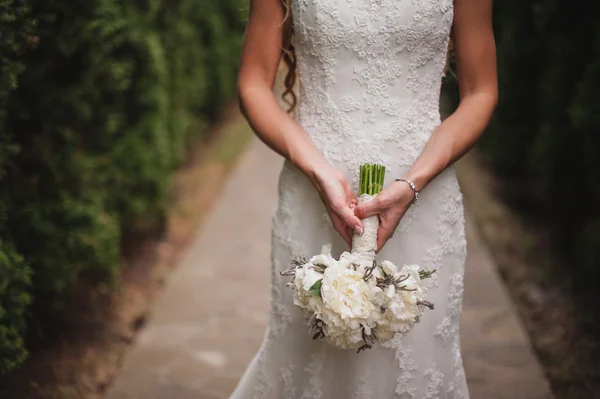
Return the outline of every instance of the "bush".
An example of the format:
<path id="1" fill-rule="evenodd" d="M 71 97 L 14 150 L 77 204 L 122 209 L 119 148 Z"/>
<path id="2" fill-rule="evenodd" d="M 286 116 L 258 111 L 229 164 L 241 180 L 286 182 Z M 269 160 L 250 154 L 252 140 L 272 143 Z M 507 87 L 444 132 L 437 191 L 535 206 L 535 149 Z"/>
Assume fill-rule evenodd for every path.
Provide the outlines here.
<path id="1" fill-rule="evenodd" d="M 5 373 L 24 360 L 26 353 L 22 335 L 25 330 L 25 311 L 30 302 L 28 291 L 30 287 L 29 282 L 30 270 L 24 263 L 22 257 L 18 254 L 10 243 L 0 240 L 0 273 L 2 277 L 0 284 L 0 373 Z"/>
<path id="2" fill-rule="evenodd" d="M 133 230 L 160 229 L 163 222 L 170 175 L 183 159 L 188 145 L 203 134 L 203 127 L 232 95 L 244 21 L 241 0 L 215 1 L 138 0 L 124 3 L 116 0 L 0 0 L 0 171 L 0 209 L 4 209 L 4 235 L 0 234 L 0 335 L 1 373 L 23 359 L 22 343 L 23 317 L 28 297 L 56 300 L 83 273 L 94 278 L 110 279 L 119 266 L 121 238 Z"/>
<path id="3" fill-rule="evenodd" d="M 498 56 L 500 99 L 497 112 L 488 134 L 484 136 L 482 147 L 490 156 L 495 167 L 503 174 L 523 179 L 527 190 L 523 193 L 541 212 L 541 216 L 556 226 L 560 233 L 558 238 L 568 257 L 570 266 L 591 275 L 600 276 L 600 214 L 597 205 L 600 201 L 600 163 L 596 162 L 600 154 L 600 102 L 597 98 L 597 89 L 600 85 L 600 26 L 596 23 L 600 15 L 600 9 L 590 0 L 583 4 L 553 0 L 538 0 L 531 2 L 509 0 L 495 3 L 495 26 Z"/>

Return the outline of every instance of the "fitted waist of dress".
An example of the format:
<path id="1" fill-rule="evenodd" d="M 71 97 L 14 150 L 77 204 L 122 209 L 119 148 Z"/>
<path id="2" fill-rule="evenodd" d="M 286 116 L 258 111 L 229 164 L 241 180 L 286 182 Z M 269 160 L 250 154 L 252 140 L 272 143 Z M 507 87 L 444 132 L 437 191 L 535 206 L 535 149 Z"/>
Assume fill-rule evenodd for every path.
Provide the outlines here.
<path id="1" fill-rule="evenodd" d="M 323 134 L 338 134 L 351 139 L 352 136 L 361 137 L 368 135 L 372 137 L 387 137 L 394 132 L 401 136 L 413 135 L 428 136 L 441 122 L 439 103 L 437 98 L 426 101 L 419 100 L 410 102 L 397 100 L 393 97 L 386 98 L 387 102 L 371 107 L 369 103 L 355 101 L 352 95 L 346 96 L 328 96 L 317 98 L 313 96 L 308 98 L 300 97 L 297 113 L 297 120 L 304 127 L 322 131 Z"/>

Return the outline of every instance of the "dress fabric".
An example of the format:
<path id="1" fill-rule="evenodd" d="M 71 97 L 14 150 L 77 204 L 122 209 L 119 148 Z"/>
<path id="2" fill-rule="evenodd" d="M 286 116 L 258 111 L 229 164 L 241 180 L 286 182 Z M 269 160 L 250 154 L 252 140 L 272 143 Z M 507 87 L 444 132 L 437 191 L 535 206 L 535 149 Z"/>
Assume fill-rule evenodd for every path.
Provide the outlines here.
<path id="1" fill-rule="evenodd" d="M 466 247 L 462 196 L 452 167 L 445 170 L 428 185 L 401 221 L 396 233 L 377 256 L 379 260 L 389 260 L 397 264 L 415 264 L 438 271 L 423 284 L 428 288 L 427 298 L 435 303 L 435 310 L 427 311 L 411 331 L 361 353 L 338 350 L 310 337 L 300 309 L 293 304 L 291 289 L 285 286 L 291 277 L 282 277 L 279 272 L 290 267 L 290 259 L 295 256 L 309 256 L 320 253 L 322 245 L 330 243 L 336 257 L 348 247 L 334 230 L 316 191 L 304 175 L 288 162 L 284 162 L 278 185 L 279 201 L 273 217 L 272 246 L 272 272 L 270 322 L 262 345 L 230 399 L 452 399 L 469 398 L 460 350 L 459 326 L 463 289 L 463 277 Z M 327 159 L 347 176 L 354 190 L 358 190 L 359 165 L 366 163 L 378 163 L 387 166 L 386 185 L 403 174 L 417 158 L 432 132 L 440 124 L 439 97 L 453 16 L 453 0 L 293 0 L 292 9 L 299 77 L 299 100 L 296 119 Z"/>

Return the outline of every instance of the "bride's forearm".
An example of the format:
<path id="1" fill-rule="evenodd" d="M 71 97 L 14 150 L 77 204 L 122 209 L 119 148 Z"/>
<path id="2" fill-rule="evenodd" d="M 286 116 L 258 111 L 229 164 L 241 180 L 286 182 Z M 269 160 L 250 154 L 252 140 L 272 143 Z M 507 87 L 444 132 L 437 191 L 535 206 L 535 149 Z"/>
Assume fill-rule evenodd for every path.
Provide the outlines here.
<path id="1" fill-rule="evenodd" d="M 318 174 L 332 167 L 314 145 L 310 138 L 292 117 L 282 109 L 271 89 L 265 85 L 249 86 L 242 85 L 239 90 L 241 110 L 257 136 L 268 146 L 288 160 L 306 175 L 314 185 Z"/>
<path id="2" fill-rule="evenodd" d="M 421 190 L 438 175 L 462 156 L 475 144 L 488 124 L 496 104 L 498 95 L 495 46 L 492 27 L 492 0 L 454 0 L 454 20 L 452 30 L 452 41 L 454 45 L 456 64 L 461 101 L 457 110 L 442 123 L 432 134 L 418 158 L 404 176 L 415 183 L 417 190 Z"/>
<path id="3" fill-rule="evenodd" d="M 480 92 L 464 97 L 456 111 L 441 123 L 431 136 L 420 155 L 404 176 L 415 183 L 417 190 L 421 190 L 439 174 L 465 154 L 477 141 L 488 124 L 497 100 L 495 93 Z"/>

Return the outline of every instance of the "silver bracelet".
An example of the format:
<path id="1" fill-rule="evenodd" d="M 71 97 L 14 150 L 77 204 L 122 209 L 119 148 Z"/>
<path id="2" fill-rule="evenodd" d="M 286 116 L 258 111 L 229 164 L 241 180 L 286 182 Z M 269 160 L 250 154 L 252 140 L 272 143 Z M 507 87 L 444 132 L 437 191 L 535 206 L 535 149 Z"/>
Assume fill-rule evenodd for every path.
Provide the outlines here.
<path id="1" fill-rule="evenodd" d="M 419 192 L 416 188 L 415 184 L 410 180 L 406 178 L 402 177 L 394 179 L 397 181 L 402 181 L 407 183 L 410 187 L 413 192 L 414 196 L 413 200 L 413 204 L 417 202 L 419 196 Z"/>

